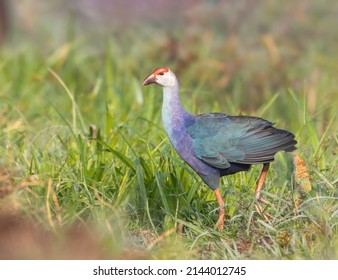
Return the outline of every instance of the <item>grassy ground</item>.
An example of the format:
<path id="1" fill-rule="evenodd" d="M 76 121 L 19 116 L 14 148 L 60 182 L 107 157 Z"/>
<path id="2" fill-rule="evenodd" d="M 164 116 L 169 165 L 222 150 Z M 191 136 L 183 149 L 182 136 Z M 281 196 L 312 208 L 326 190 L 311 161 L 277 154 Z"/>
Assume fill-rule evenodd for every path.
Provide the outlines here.
<path id="1" fill-rule="evenodd" d="M 1 151 L 0 194 L 0 223 L 2 239 L 17 241 L 0 243 L 3 258 L 130 258 L 187 259 L 338 259 L 337 123 L 336 112 L 338 106 L 337 67 L 337 43 L 329 29 L 321 33 L 333 21 L 331 16 L 314 24 L 324 11 L 313 4 L 305 15 L 295 15 L 290 19 L 295 25 L 285 27 L 283 31 L 276 31 L 282 25 L 268 17 L 262 18 L 254 13 L 251 18 L 251 26 L 239 25 L 236 32 L 223 32 L 222 26 L 217 25 L 195 30 L 173 32 L 169 39 L 164 26 L 148 26 L 141 32 L 127 28 L 118 36 L 99 36 L 67 33 L 62 39 L 55 39 L 51 31 L 46 31 L 46 38 L 35 41 L 15 38 L 0 50 L 0 147 Z M 254 210 L 254 188 L 261 166 L 256 166 L 247 172 L 223 178 L 221 192 L 225 199 L 227 216 L 224 231 L 216 231 L 217 204 L 212 193 L 189 167 L 183 163 L 171 147 L 161 126 L 161 89 L 156 87 L 142 88 L 142 80 L 155 66 L 170 66 L 178 76 L 181 86 L 182 103 L 189 112 L 198 113 L 214 111 L 263 117 L 295 133 L 298 143 L 298 153 L 306 164 L 311 184 L 311 191 L 295 181 L 293 155 L 278 154 L 267 178 L 263 196 L 271 203 L 267 210 L 276 217 L 269 226 Z M 276 25 L 266 32 L 257 32 L 261 26 L 273 21 Z M 284 10 L 280 22 L 288 21 L 288 5 L 280 5 Z M 23 250 L 21 244 L 26 244 L 27 251 Z M 268 7 L 273 15 L 275 7 Z"/>

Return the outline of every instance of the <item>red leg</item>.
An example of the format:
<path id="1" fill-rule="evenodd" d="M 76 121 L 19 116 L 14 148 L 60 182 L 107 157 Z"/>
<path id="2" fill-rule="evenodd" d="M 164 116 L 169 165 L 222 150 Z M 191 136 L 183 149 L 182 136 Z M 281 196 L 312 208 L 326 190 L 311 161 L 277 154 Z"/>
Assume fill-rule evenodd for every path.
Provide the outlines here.
<path id="1" fill-rule="evenodd" d="M 261 205 L 257 204 L 260 202 L 267 204 L 267 201 L 260 199 L 261 190 L 262 190 L 267 173 L 269 169 L 269 163 L 265 163 L 263 166 L 259 179 L 258 179 L 256 188 L 255 192 L 255 196 L 257 200 L 257 203 L 255 204 L 255 208 L 258 213 L 262 214 L 266 221 L 270 224 L 271 224 L 269 217 L 272 218 L 274 217 L 268 213 L 263 213 L 263 209 Z"/>
<path id="2" fill-rule="evenodd" d="M 220 207 L 218 217 L 218 229 L 221 230 L 224 228 L 224 219 L 225 213 L 224 206 L 224 202 L 220 193 L 219 189 L 213 190 L 216 197 L 218 203 Z"/>
<path id="3" fill-rule="evenodd" d="M 259 200 L 260 198 L 260 193 L 262 189 L 266 176 L 267 173 L 269 169 L 269 163 L 265 163 L 263 166 L 259 179 L 258 178 L 255 194 L 256 199 Z"/>

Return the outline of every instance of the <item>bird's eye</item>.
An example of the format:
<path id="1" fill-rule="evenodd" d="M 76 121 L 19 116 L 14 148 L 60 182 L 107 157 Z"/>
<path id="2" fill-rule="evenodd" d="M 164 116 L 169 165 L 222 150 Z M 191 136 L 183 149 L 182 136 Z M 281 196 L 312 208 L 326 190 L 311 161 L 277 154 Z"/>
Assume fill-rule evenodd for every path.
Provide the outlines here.
<path id="1" fill-rule="evenodd" d="M 164 72 L 160 72 L 159 75 L 163 76 L 164 74 Z"/>

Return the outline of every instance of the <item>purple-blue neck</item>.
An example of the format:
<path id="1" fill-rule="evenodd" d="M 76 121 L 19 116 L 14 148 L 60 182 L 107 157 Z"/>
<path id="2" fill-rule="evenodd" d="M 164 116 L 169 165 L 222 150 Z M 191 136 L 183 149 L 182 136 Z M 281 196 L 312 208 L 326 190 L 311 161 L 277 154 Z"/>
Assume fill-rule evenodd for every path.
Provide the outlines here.
<path id="1" fill-rule="evenodd" d="M 194 116 L 185 111 L 180 102 L 179 93 L 178 82 L 175 86 L 171 87 L 163 87 L 163 97 L 162 114 L 162 118 L 163 126 L 170 140 L 175 147 L 176 141 L 179 136 L 178 134 L 181 133 L 186 132 L 185 129 L 188 122 L 193 120 Z"/>
<path id="2" fill-rule="evenodd" d="M 177 152 L 185 162 L 195 170 L 210 187 L 217 189 L 219 185 L 219 179 L 220 177 L 219 170 L 208 165 L 202 161 L 197 157 L 193 148 L 193 140 L 190 134 L 188 133 L 187 128 L 195 122 L 196 116 L 185 111 L 180 102 L 178 82 L 176 81 L 173 86 L 163 87 L 163 94 L 162 117 L 163 125 L 166 132 L 171 143 Z"/>
<path id="3" fill-rule="evenodd" d="M 180 102 L 179 95 L 178 82 L 174 87 L 163 87 L 163 95 L 162 118 L 164 128 L 171 143 L 177 152 L 183 159 L 187 163 L 199 174 L 208 185 L 216 189 L 219 184 L 219 171 L 213 167 L 209 166 L 199 159 L 197 158 L 193 149 L 193 141 L 187 130 L 187 128 L 195 122 L 196 116 L 185 111 Z"/>

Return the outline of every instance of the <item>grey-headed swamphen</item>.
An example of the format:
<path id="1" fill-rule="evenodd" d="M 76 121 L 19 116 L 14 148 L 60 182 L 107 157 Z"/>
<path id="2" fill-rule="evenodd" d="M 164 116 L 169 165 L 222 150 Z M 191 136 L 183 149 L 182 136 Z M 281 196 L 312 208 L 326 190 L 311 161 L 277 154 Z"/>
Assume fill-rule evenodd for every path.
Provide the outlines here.
<path id="1" fill-rule="evenodd" d="M 155 69 L 145 79 L 142 85 L 157 84 L 163 87 L 163 94 L 162 119 L 164 128 L 172 145 L 180 156 L 202 179 L 214 192 L 220 208 L 218 218 L 218 228 L 222 229 L 224 225 L 224 202 L 219 191 L 220 177 L 248 170 L 252 164 L 263 164 L 263 168 L 257 183 L 255 194 L 256 200 L 266 202 L 260 199 L 260 193 L 270 164 L 274 159 L 275 154 L 280 151 L 290 152 L 296 150 L 294 135 L 287 131 L 275 128 L 272 123 L 261 118 L 246 116 L 234 116 L 218 113 L 195 115 L 189 113 L 181 106 L 179 95 L 179 85 L 176 76 L 169 68 L 161 67 Z M 268 221 L 268 214 L 263 212 L 263 207 L 256 203 L 255 208 Z"/>

